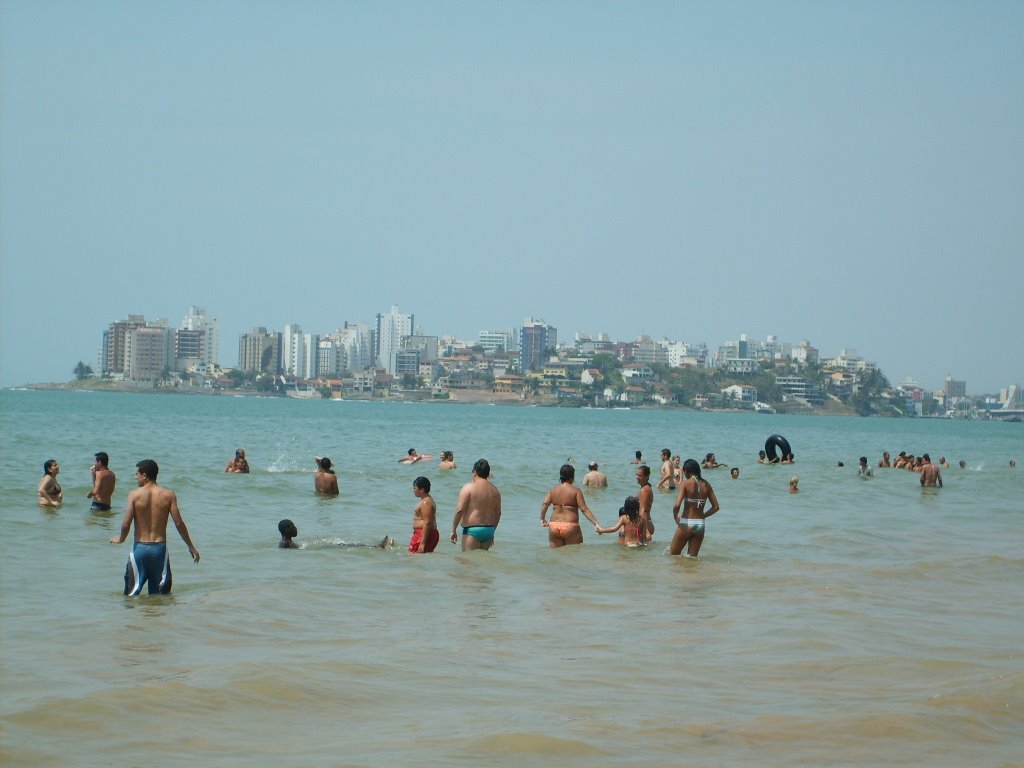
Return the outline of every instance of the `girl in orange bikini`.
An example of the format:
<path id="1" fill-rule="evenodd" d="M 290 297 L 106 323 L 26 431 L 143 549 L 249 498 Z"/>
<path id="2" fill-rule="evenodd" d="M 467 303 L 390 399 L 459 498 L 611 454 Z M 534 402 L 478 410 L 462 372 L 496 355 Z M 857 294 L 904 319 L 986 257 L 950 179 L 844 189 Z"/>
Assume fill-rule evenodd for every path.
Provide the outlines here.
<path id="1" fill-rule="evenodd" d="M 643 527 L 643 522 L 640 516 L 640 504 L 638 498 L 634 496 L 626 497 L 623 507 L 619 511 L 619 522 L 613 527 L 605 528 L 597 527 L 598 534 L 619 532 L 619 542 L 628 547 L 640 547 L 646 545 Z"/>
<path id="2" fill-rule="evenodd" d="M 573 484 L 575 473 L 574 467 L 569 463 L 561 465 L 560 474 L 560 484 L 550 489 L 545 497 L 540 510 L 540 524 L 548 529 L 550 548 L 573 544 L 579 544 L 583 542 L 582 531 L 578 522 L 580 510 L 596 528 L 599 524 L 586 502 L 580 489 Z M 553 506 L 551 521 L 545 519 L 549 506 Z"/>

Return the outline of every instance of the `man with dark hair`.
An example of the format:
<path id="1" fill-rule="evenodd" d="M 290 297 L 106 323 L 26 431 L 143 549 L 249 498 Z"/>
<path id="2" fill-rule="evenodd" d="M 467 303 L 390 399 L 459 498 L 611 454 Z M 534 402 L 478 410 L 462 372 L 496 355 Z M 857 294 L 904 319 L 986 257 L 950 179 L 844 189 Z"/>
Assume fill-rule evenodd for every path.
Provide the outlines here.
<path id="1" fill-rule="evenodd" d="M 172 579 L 166 542 L 167 521 L 170 516 L 195 563 L 199 562 L 200 554 L 191 541 L 188 530 L 178 508 L 176 493 L 157 484 L 158 466 L 154 460 L 146 459 L 137 463 L 136 480 L 139 487 L 129 494 L 126 511 L 121 526 L 120 535 L 111 538 L 110 542 L 117 545 L 124 542 L 134 522 L 135 528 L 135 538 L 125 573 L 125 595 L 138 595 L 148 580 L 148 594 L 167 594 L 171 591 Z"/>
<path id="2" fill-rule="evenodd" d="M 333 462 L 327 457 L 316 456 L 315 459 L 317 466 L 314 478 L 315 491 L 320 494 L 325 495 L 339 495 L 339 490 L 337 477 L 333 468 Z"/>
<path id="3" fill-rule="evenodd" d="M 463 486 L 459 494 L 450 539 L 453 544 L 458 540 L 458 525 L 462 522 L 462 550 L 489 549 L 493 543 L 495 530 L 500 520 L 501 512 L 501 494 L 490 480 L 490 467 L 487 460 L 480 458 L 473 466 L 471 481 Z"/>
<path id="4" fill-rule="evenodd" d="M 92 490 L 87 494 L 87 498 L 92 499 L 91 507 L 92 511 L 109 511 L 111 507 L 111 502 L 116 482 L 116 475 L 108 468 L 109 458 L 107 452 L 97 452 L 95 456 L 95 461 L 91 469 L 93 484 Z"/>
<path id="5" fill-rule="evenodd" d="M 289 519 L 282 519 L 277 526 L 282 538 L 278 545 L 279 548 L 300 548 L 293 540 L 293 538 L 298 535 L 297 526 Z"/>
<path id="6" fill-rule="evenodd" d="M 673 467 L 671 459 L 671 450 L 664 447 L 661 451 L 661 476 L 657 486 L 659 490 L 664 489 L 675 490 L 675 476 L 673 472 Z"/>
<path id="7" fill-rule="evenodd" d="M 942 487 L 943 484 L 939 467 L 931 461 L 929 454 L 925 453 L 922 457 L 924 463 L 921 471 L 920 484 L 923 487 Z"/>

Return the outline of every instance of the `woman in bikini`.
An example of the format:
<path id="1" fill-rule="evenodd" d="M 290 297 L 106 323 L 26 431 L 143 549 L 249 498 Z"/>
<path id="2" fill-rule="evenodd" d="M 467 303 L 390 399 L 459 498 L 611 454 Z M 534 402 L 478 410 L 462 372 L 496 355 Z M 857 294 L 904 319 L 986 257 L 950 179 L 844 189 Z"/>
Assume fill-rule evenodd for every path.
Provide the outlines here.
<path id="1" fill-rule="evenodd" d="M 49 459 L 43 463 L 44 474 L 38 486 L 38 505 L 46 507 L 59 507 L 63 500 L 63 495 L 61 487 L 56 479 L 60 469 L 58 462 L 54 459 Z"/>
<path id="2" fill-rule="evenodd" d="M 679 490 L 673 509 L 673 516 L 677 525 L 669 550 L 671 555 L 680 555 L 686 545 L 688 557 L 697 557 L 704 538 L 705 530 L 704 520 L 719 510 L 718 500 L 710 484 L 702 478 L 700 465 L 694 459 L 687 459 L 683 466 L 685 479 Z M 711 504 L 710 508 L 705 508 L 709 500 Z"/>
<path id="3" fill-rule="evenodd" d="M 599 523 L 587 505 L 581 490 L 573 484 L 575 473 L 574 467 L 570 464 L 563 464 L 560 470 L 560 484 L 550 489 L 545 497 L 540 510 L 540 519 L 541 525 L 548 528 L 550 548 L 555 548 L 571 544 L 580 544 L 583 540 L 582 531 L 579 524 L 579 514 L 581 510 L 589 521 L 597 528 Z M 549 506 L 553 506 L 551 521 L 545 518 Z"/>
<path id="4" fill-rule="evenodd" d="M 615 526 L 606 528 L 599 527 L 595 528 L 598 534 L 619 532 L 619 543 L 631 548 L 646 546 L 645 537 L 643 527 L 643 522 L 640 516 L 640 506 L 639 499 L 634 496 L 626 497 L 623 507 L 619 511 L 619 521 Z"/>

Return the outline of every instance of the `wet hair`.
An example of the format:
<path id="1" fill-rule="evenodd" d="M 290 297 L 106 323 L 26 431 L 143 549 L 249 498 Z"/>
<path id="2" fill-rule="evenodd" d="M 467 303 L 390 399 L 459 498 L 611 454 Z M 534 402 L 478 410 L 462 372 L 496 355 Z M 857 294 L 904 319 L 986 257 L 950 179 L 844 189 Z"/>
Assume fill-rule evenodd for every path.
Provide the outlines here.
<path id="1" fill-rule="evenodd" d="M 667 455 L 671 456 L 671 450 L 667 448 L 663 448 L 660 452 L 662 456 Z"/>
<path id="2" fill-rule="evenodd" d="M 643 464 L 638 466 L 638 471 L 642 473 L 646 478 L 650 478 L 651 471 L 649 465 Z"/>
<path id="3" fill-rule="evenodd" d="M 49 471 L 53 465 L 57 463 L 57 459 L 48 459 L 43 463 L 44 475 L 49 474 Z"/>
<path id="4" fill-rule="evenodd" d="M 636 523 L 639 519 L 640 515 L 640 504 L 639 499 L 635 496 L 627 496 L 623 505 L 619 511 L 620 516 L 625 514 L 632 522 Z"/>
<path id="5" fill-rule="evenodd" d="M 759 458 L 765 458 L 766 456 L 766 451 L 762 450 L 761 450 L 758 452 Z"/>
<path id="6" fill-rule="evenodd" d="M 286 536 L 286 531 L 291 528 L 295 528 L 294 522 L 289 519 L 282 519 L 278 525 L 278 529 L 282 536 Z"/>
<path id="7" fill-rule="evenodd" d="M 140 473 L 142 474 L 152 481 L 156 481 L 159 470 L 157 463 L 151 459 L 145 459 L 138 462 L 136 466 Z"/>
<path id="8" fill-rule="evenodd" d="M 692 458 L 686 460 L 683 465 L 684 474 L 695 475 L 699 480 L 703 480 L 701 473 L 701 468 L 698 462 Z"/>
<path id="9" fill-rule="evenodd" d="M 415 488 L 417 488 L 429 494 L 431 488 L 431 484 L 429 479 L 424 476 L 419 476 L 415 478 L 412 484 Z"/>
<path id="10" fill-rule="evenodd" d="M 244 449 L 240 448 L 237 448 L 235 452 L 235 456 L 236 458 L 244 456 Z"/>
<path id="11" fill-rule="evenodd" d="M 714 455 L 714 453 L 707 453 L 705 457 L 705 461 L 709 461 Z"/>
<path id="12" fill-rule="evenodd" d="M 489 462 L 485 459 L 481 458 L 476 461 L 473 466 L 473 471 L 478 477 L 486 479 L 490 476 L 490 467 Z"/>
<path id="13" fill-rule="evenodd" d="M 571 482 L 575 476 L 575 468 L 570 464 L 566 463 L 561 466 L 559 473 L 560 482 Z"/>
<path id="14" fill-rule="evenodd" d="M 866 464 L 867 463 L 867 459 L 865 456 L 861 456 L 858 461 L 862 464 Z"/>
<path id="15" fill-rule="evenodd" d="M 407 455 L 412 456 L 416 454 L 416 450 L 414 448 L 411 448 L 407 450 Z"/>
<path id="16" fill-rule="evenodd" d="M 642 458 L 642 451 L 638 450 L 636 451 L 635 452 L 635 456 L 638 460 Z"/>
<path id="17" fill-rule="evenodd" d="M 597 470 L 598 468 L 598 463 L 596 462 L 590 462 L 588 465 L 588 469 L 593 470 Z"/>
<path id="18" fill-rule="evenodd" d="M 922 454 L 921 458 L 926 461 L 929 462 L 931 461 L 930 457 L 928 453 L 923 453 L 925 454 Z"/>
<path id="19" fill-rule="evenodd" d="M 107 468 L 109 461 L 109 457 L 107 453 L 101 451 L 94 454 L 96 461 L 103 466 Z"/>
<path id="20" fill-rule="evenodd" d="M 328 472 L 331 472 L 332 462 L 328 457 L 322 457 L 317 461 L 321 469 Z"/>

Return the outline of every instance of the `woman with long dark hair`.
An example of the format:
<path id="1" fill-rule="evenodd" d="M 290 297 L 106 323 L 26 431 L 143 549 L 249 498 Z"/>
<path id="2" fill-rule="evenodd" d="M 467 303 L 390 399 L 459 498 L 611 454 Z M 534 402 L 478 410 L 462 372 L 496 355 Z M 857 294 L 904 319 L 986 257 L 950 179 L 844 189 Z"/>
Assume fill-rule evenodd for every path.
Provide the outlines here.
<path id="1" fill-rule="evenodd" d="M 687 459 L 683 465 L 684 480 L 680 487 L 673 509 L 673 514 L 677 527 L 668 551 L 673 555 L 680 555 L 685 545 L 689 557 L 697 557 L 705 535 L 705 519 L 718 511 L 720 507 L 716 496 L 710 484 L 702 478 L 700 465 L 693 459 Z M 712 506 L 706 508 L 708 501 Z"/>

